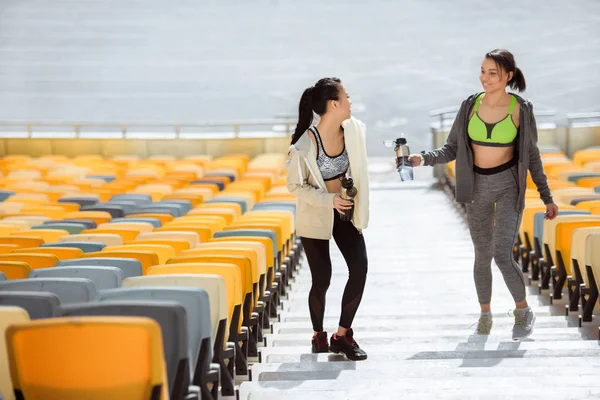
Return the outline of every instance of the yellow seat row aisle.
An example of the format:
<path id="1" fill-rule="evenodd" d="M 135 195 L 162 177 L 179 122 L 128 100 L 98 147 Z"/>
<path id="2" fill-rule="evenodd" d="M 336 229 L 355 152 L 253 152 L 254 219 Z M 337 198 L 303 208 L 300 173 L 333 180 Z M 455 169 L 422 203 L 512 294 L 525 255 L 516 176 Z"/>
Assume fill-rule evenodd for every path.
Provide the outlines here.
<path id="1" fill-rule="evenodd" d="M 9 156 L 0 161 L 0 312 L 7 354 L 0 353 L 0 391 L 5 399 L 81 398 L 214 399 L 235 395 L 238 382 L 248 373 L 248 361 L 256 357 L 272 318 L 277 318 L 281 297 L 295 272 L 300 251 L 294 225 L 295 199 L 285 189 L 284 156 L 269 153 L 252 158 L 234 154 L 218 158 L 199 156 L 178 160 L 168 156 L 142 160 L 132 156 L 107 159 L 91 155 L 69 159 L 59 156 L 39 157 Z"/>
<path id="2" fill-rule="evenodd" d="M 561 299 L 566 285 L 568 300 L 565 312 L 580 312 L 580 324 L 586 321 L 591 321 L 594 307 L 598 298 L 597 283 L 600 276 L 600 206 L 600 149 L 586 149 L 575 153 L 572 160 L 559 152 L 542 153 L 545 170 L 554 200 L 559 207 L 559 215 L 552 221 L 545 220 L 544 215 L 546 208 L 539 198 L 535 185 L 528 175 L 526 203 L 515 254 L 519 259 L 524 272 L 529 272 L 530 281 L 538 281 L 538 288 L 540 295 L 545 290 L 550 290 L 550 301 Z"/>

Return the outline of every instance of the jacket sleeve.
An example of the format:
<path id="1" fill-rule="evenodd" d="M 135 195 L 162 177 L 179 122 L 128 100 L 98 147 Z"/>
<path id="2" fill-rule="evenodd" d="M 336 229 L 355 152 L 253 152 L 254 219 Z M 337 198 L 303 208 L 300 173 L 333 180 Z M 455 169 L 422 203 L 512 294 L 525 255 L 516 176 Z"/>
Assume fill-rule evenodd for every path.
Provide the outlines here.
<path id="1" fill-rule="evenodd" d="M 440 148 L 427 152 L 422 153 L 424 160 L 424 166 L 433 166 L 437 164 L 445 164 L 455 160 L 458 147 L 458 135 L 464 120 L 465 120 L 466 106 L 467 101 L 464 101 L 461 106 L 453 123 L 446 141 L 445 145 Z"/>
<path id="2" fill-rule="evenodd" d="M 337 193 L 330 193 L 325 190 L 317 188 L 309 184 L 307 178 L 309 172 L 305 162 L 300 154 L 293 148 L 288 153 L 288 157 L 286 161 L 287 179 L 287 185 L 288 191 L 303 201 L 315 207 L 328 207 L 333 208 L 333 199 Z"/>
<path id="3" fill-rule="evenodd" d="M 533 107 L 531 105 L 530 112 L 530 120 L 528 121 L 529 125 L 529 136 L 530 140 L 529 151 L 529 163 L 528 167 L 532 179 L 535 184 L 540 195 L 541 200 L 546 204 L 552 204 L 553 200 L 547 180 L 537 143 L 538 137 L 536 121 L 533 111 Z"/>

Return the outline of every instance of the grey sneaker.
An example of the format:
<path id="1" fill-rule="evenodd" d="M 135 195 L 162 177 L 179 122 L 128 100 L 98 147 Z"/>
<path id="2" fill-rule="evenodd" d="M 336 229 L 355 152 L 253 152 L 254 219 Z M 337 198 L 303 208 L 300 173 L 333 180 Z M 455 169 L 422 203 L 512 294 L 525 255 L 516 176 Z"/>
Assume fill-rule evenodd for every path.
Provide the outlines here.
<path id="1" fill-rule="evenodd" d="M 528 337 L 532 332 L 536 317 L 532 309 L 528 307 L 529 308 L 523 309 L 516 309 L 513 311 L 515 319 L 515 323 L 513 329 L 513 340 L 519 340 Z"/>
<path id="2" fill-rule="evenodd" d="M 478 335 L 488 335 L 490 334 L 493 323 L 492 316 L 490 313 L 482 313 L 479 319 L 476 331 Z"/>

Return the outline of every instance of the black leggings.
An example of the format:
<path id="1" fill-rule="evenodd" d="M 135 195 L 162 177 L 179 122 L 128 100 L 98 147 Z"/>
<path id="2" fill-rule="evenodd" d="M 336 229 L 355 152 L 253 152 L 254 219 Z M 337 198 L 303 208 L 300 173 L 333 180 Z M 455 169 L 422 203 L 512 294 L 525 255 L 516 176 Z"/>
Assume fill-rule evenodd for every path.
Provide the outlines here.
<path id="1" fill-rule="evenodd" d="M 364 238 L 350 221 L 341 221 L 338 211 L 334 210 L 334 216 L 333 237 L 347 264 L 349 272 L 349 278 L 346 284 L 342 300 L 342 310 L 339 325 L 344 328 L 349 329 L 353 321 L 362 298 L 366 280 L 368 262 Z M 312 278 L 312 285 L 309 295 L 309 309 L 314 331 L 318 332 L 323 331 L 323 322 L 325 309 L 326 293 L 330 284 L 332 273 L 332 267 L 330 255 L 329 240 L 316 239 L 301 237 L 301 241 L 310 267 Z"/>

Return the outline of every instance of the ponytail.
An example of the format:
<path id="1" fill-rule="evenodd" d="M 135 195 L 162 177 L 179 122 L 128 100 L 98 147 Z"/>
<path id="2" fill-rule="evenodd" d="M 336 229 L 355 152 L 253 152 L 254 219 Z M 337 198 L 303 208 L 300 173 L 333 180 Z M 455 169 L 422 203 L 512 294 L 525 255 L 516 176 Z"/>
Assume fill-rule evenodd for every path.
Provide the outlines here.
<path id="1" fill-rule="evenodd" d="M 296 143 L 300 138 L 310 127 L 313 121 L 313 117 L 314 113 L 320 116 L 324 115 L 327 110 L 327 103 L 331 100 L 339 100 L 339 93 L 341 86 L 341 82 L 339 78 L 322 78 L 314 86 L 310 87 L 304 91 L 301 97 L 299 105 L 299 115 L 298 122 L 291 140 L 292 145 Z"/>
<path id="2" fill-rule="evenodd" d="M 313 87 L 308 87 L 303 93 L 300 100 L 299 105 L 299 115 L 298 122 L 291 140 L 291 144 L 295 144 L 309 127 L 312 123 L 313 119 Z"/>
<path id="3" fill-rule="evenodd" d="M 521 70 L 517 67 L 514 73 L 512 78 L 508 83 L 509 87 L 520 92 L 524 92 L 526 89 L 526 82 L 523 74 Z"/>
<path id="4" fill-rule="evenodd" d="M 512 78 L 507 82 L 507 86 L 514 90 L 521 92 L 524 92 L 526 88 L 526 84 L 524 76 L 521 70 L 517 66 L 513 54 L 504 49 L 496 49 L 486 53 L 485 57 L 494 61 L 497 66 L 501 67 L 504 72 L 507 73 L 513 72 Z"/>

